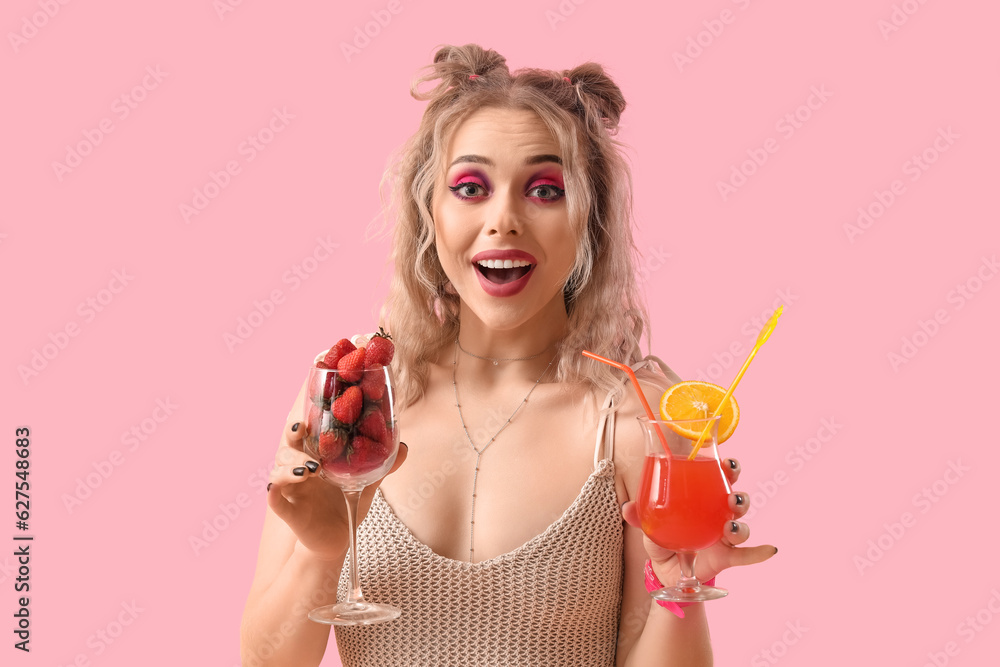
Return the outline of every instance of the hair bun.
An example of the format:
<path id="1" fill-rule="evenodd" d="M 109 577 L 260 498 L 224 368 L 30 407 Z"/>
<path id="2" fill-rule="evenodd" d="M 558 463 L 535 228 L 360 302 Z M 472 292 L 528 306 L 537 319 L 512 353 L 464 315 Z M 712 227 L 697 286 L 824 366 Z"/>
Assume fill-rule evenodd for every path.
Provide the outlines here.
<path id="1" fill-rule="evenodd" d="M 416 99 L 425 100 L 431 99 L 452 88 L 464 85 L 474 78 L 490 76 L 498 70 L 505 76 L 509 77 L 509 70 L 504 57 L 492 49 L 485 49 L 475 44 L 468 44 L 463 46 L 443 45 L 439 47 L 435 54 L 432 65 L 428 66 L 428 73 L 416 80 L 410 91 Z M 418 88 L 423 82 L 439 80 L 439 84 L 432 89 L 421 93 Z"/>
<path id="2" fill-rule="evenodd" d="M 598 63 L 588 62 L 569 70 L 565 74 L 578 89 L 582 95 L 591 101 L 609 129 L 614 130 L 618 125 L 621 116 L 626 106 L 625 100 L 621 90 Z"/>

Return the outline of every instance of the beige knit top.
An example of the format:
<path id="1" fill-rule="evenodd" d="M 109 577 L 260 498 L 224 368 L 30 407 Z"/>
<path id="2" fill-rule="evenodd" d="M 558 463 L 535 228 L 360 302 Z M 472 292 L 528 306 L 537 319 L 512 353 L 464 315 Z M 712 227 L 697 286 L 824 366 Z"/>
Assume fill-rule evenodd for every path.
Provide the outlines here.
<path id="1" fill-rule="evenodd" d="M 487 561 L 468 563 L 439 556 L 413 536 L 377 491 L 368 515 L 358 530 L 359 574 L 366 600 L 390 603 L 403 611 L 397 620 L 366 627 L 336 627 L 336 640 L 344 667 L 412 667 L 423 666 L 614 665 L 621 591 L 623 523 L 615 492 L 613 461 L 605 459 L 589 478 L 572 506 L 542 533 L 515 550 Z M 348 585 L 345 566 L 339 598 L 344 600 Z"/>
<path id="2" fill-rule="evenodd" d="M 344 667 L 427 667 L 608 666 L 614 665 L 622 590 L 623 521 L 616 494 L 613 455 L 614 412 L 606 412 L 599 429 L 595 468 L 572 505 L 545 531 L 513 551 L 485 561 L 469 563 L 440 556 L 416 539 L 378 491 L 358 533 L 360 584 L 367 600 L 392 604 L 403 611 L 399 619 L 371 626 L 335 626 L 336 640 Z M 349 587 L 347 567 L 343 569 L 338 599 L 345 599 Z"/>

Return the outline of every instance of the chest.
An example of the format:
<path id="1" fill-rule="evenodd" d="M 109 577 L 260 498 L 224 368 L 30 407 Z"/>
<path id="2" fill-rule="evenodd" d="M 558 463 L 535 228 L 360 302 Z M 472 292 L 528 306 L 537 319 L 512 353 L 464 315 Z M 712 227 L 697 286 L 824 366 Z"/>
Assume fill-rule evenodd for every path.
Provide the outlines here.
<path id="1" fill-rule="evenodd" d="M 497 392 L 480 400 L 470 397 L 462 400 L 460 416 L 451 383 L 432 383 L 423 399 L 400 413 L 400 435 L 409 448 L 406 463 L 381 483 L 383 496 L 414 537 L 440 555 L 457 560 L 469 560 L 471 538 L 474 534 L 475 561 L 486 560 L 513 550 L 545 531 L 576 500 L 592 471 L 598 419 L 596 406 L 582 393 L 540 384 L 525 403 L 516 392 Z"/>

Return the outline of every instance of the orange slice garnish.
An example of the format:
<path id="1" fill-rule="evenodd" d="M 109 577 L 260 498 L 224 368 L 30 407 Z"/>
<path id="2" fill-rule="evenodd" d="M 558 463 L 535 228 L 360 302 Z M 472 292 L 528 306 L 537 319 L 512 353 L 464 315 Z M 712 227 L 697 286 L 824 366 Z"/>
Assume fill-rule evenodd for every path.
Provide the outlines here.
<path id="1" fill-rule="evenodd" d="M 715 384 L 701 381 L 684 381 L 673 385 L 665 391 L 661 398 L 659 409 L 661 419 L 668 420 L 702 419 L 714 414 L 726 392 L 725 388 Z M 734 432 L 739 421 L 740 412 L 735 397 L 730 397 L 720 413 L 721 418 L 718 428 L 718 443 L 725 442 Z M 682 425 L 672 425 L 673 430 L 686 438 L 697 440 L 701 435 L 701 428 L 686 428 Z"/>

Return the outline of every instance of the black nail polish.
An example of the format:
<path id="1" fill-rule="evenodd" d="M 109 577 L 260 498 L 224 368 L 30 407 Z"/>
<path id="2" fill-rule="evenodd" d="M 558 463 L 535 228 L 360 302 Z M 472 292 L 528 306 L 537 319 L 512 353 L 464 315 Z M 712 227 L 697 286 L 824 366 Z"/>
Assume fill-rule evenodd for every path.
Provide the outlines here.
<path id="1" fill-rule="evenodd" d="M 269 491 L 273 484 L 269 482 L 266 488 L 267 491 Z"/>
<path id="2" fill-rule="evenodd" d="M 737 461 L 733 459 L 729 459 L 729 465 L 732 470 L 735 470 L 737 467 Z"/>
<path id="3" fill-rule="evenodd" d="M 730 532 L 734 534 L 738 533 L 739 529 L 738 525 L 735 521 L 731 521 L 730 524 Z"/>
<path id="4" fill-rule="evenodd" d="M 296 476 L 302 476 L 305 474 L 306 468 L 302 466 L 298 467 L 297 467 L 292 470 L 292 474 Z"/>
<path id="5" fill-rule="evenodd" d="M 306 468 L 308 468 L 311 473 L 315 473 L 318 469 L 319 465 L 316 461 L 308 461 L 304 464 Z"/>
<path id="6" fill-rule="evenodd" d="M 736 494 L 736 503 L 739 507 L 743 505 L 745 501 L 743 495 L 744 494 Z"/>
<path id="7" fill-rule="evenodd" d="M 298 430 L 299 426 L 299 422 L 296 422 L 296 423 L 292 425 L 291 430 L 292 432 L 296 432 Z"/>
<path id="8" fill-rule="evenodd" d="M 774 549 L 774 553 L 776 554 L 778 553 L 778 549 L 776 546 Z"/>

